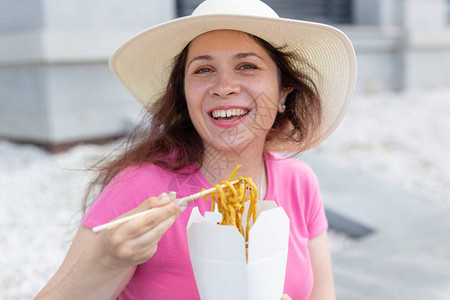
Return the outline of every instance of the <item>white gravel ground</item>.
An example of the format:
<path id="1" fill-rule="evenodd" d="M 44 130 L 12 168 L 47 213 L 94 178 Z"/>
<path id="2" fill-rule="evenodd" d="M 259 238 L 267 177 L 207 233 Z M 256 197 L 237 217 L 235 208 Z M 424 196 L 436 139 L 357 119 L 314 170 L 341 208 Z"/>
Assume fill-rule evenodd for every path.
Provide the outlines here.
<path id="1" fill-rule="evenodd" d="M 450 88 L 442 90 L 420 90 L 402 94 L 392 93 L 386 93 L 374 95 L 357 95 L 352 103 L 344 120 L 330 138 L 316 148 L 314 152 L 328 157 L 338 164 L 356 169 L 438 204 L 450 203 Z"/>
<path id="2" fill-rule="evenodd" d="M 79 170 L 101 158 L 107 152 L 113 148 L 114 144 L 99 146 L 88 145 L 76 147 L 62 154 L 51 155 L 33 146 L 15 145 L 0 139 L 0 236 L 0 299 L 31 299 L 54 273 L 62 261 L 77 227 L 81 215 L 80 206 L 82 195 L 91 175 Z M 450 90 L 420 91 L 403 94 L 386 93 L 374 95 L 357 95 L 343 123 L 333 135 L 313 152 L 332 158 L 336 163 L 362 171 L 437 204 L 449 202 L 450 188 L 450 117 Z M 342 234 L 330 232 L 331 251 L 338 251 L 351 242 Z"/>

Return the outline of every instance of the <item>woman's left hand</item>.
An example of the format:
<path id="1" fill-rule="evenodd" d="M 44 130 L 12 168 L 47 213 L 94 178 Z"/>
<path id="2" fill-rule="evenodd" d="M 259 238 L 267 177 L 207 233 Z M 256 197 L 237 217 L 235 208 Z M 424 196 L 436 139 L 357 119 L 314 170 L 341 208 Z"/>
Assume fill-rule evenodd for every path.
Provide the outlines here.
<path id="1" fill-rule="evenodd" d="M 281 300 L 292 300 L 292 299 L 289 295 L 285 294 L 283 294 L 281 298 Z"/>

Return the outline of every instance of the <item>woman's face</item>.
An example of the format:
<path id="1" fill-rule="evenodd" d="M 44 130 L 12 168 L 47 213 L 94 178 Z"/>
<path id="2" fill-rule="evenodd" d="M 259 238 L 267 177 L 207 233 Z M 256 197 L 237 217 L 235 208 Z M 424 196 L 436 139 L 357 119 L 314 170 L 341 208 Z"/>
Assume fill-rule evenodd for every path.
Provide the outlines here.
<path id="1" fill-rule="evenodd" d="M 264 48 L 259 45 L 252 37 L 243 32 L 228 30 L 218 30 L 203 34 L 194 39 L 189 45 L 185 71 L 185 80 L 184 85 L 187 104 L 192 122 L 206 145 L 210 144 L 217 149 L 240 152 L 248 146 L 254 144 L 264 145 L 266 135 L 272 126 L 279 108 L 284 103 L 287 91 L 280 91 L 276 65 Z"/>

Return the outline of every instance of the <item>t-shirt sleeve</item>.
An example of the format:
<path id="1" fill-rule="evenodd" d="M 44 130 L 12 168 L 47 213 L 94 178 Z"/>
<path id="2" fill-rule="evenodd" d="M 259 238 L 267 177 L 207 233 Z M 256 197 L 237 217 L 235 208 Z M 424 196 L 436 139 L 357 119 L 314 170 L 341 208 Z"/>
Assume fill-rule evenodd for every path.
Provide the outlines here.
<path id="1" fill-rule="evenodd" d="M 317 177 L 313 171 L 309 168 L 308 176 L 309 180 L 309 196 L 307 200 L 306 206 L 305 217 L 307 223 L 307 227 L 309 234 L 309 240 L 313 239 L 317 237 L 323 233 L 328 229 L 328 222 L 326 216 L 318 181 Z"/>

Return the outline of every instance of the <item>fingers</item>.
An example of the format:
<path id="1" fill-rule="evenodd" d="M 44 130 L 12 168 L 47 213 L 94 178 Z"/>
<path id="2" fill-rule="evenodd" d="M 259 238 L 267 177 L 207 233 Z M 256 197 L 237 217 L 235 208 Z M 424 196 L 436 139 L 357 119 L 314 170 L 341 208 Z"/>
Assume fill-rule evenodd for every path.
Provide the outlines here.
<path id="1" fill-rule="evenodd" d="M 170 200 L 178 207 L 183 211 L 187 208 L 187 202 L 185 201 L 181 201 L 181 199 L 177 199 L 176 196 L 176 192 L 169 192 L 168 197 L 169 195 Z"/>
<path id="2" fill-rule="evenodd" d="M 292 298 L 286 294 L 283 294 L 281 298 L 281 300 L 292 300 Z"/>
<path id="3" fill-rule="evenodd" d="M 110 265 L 123 267 L 124 266 L 139 264 L 151 258 L 156 251 L 158 242 L 166 231 L 169 229 L 181 212 L 180 208 L 174 205 L 167 194 L 163 194 L 159 197 L 152 197 L 146 200 L 137 208 L 121 216 L 124 217 L 128 215 L 146 211 L 145 214 L 121 224 L 113 228 L 105 230 L 100 234 L 99 244 L 103 250 L 101 251 L 106 254 Z"/>
<path id="4" fill-rule="evenodd" d="M 145 201 L 137 208 L 136 207 L 136 212 L 142 211 L 148 209 L 155 207 L 157 207 L 168 204 L 169 203 L 173 203 L 178 207 L 180 208 L 181 212 L 184 211 L 187 206 L 187 202 L 180 202 L 176 197 L 176 192 L 172 191 L 167 194 L 166 193 L 162 193 L 159 197 L 151 197 L 149 198 Z"/>
<path id="5" fill-rule="evenodd" d="M 147 256 L 151 256 L 155 253 L 157 248 L 157 244 L 164 234 L 170 227 L 172 225 L 176 218 L 174 217 L 165 220 L 154 227 L 148 231 L 136 238 L 132 241 L 134 249 L 140 249 L 142 253 L 139 255 Z M 135 253 L 138 255 L 140 253 Z"/>
<path id="6" fill-rule="evenodd" d="M 136 212 L 142 211 L 153 208 L 158 207 L 160 207 L 168 204 L 172 202 L 171 201 L 167 193 L 162 193 L 160 196 L 156 197 L 151 197 L 142 202 L 135 210 L 136 210 Z"/>
<path id="7" fill-rule="evenodd" d="M 130 215 L 145 212 L 138 217 L 129 220 L 112 228 L 103 231 L 100 235 L 100 244 L 103 245 L 103 252 L 107 254 L 109 263 L 115 266 L 125 266 L 139 264 L 151 258 L 157 250 L 157 244 L 166 231 L 170 228 L 183 209 L 177 206 L 172 202 L 176 200 L 176 193 L 171 193 L 167 194 L 163 193 L 158 197 L 151 197 L 146 200 L 136 208 L 118 217 L 122 218 Z"/>
<path id="8" fill-rule="evenodd" d="M 142 202 L 139 206 L 133 209 L 128 211 L 112 220 L 111 222 L 120 220 L 121 219 L 135 215 L 139 215 L 139 214 L 151 209 L 154 207 L 162 206 L 163 205 L 168 204 L 168 202 L 167 197 L 164 197 L 165 192 L 158 197 L 151 197 Z"/>
<path id="9" fill-rule="evenodd" d="M 163 194 L 159 197 L 152 197 L 143 202 L 133 213 L 136 213 L 147 209 L 146 214 L 135 219 L 129 221 L 116 228 L 116 234 L 125 234 L 129 238 L 136 238 L 155 228 L 157 225 L 168 219 L 173 219 L 172 223 L 181 212 L 181 210 L 172 203 L 166 194 Z"/>
<path id="10" fill-rule="evenodd" d="M 113 239 L 112 243 L 116 253 L 116 257 L 120 260 L 125 262 L 129 262 L 132 264 L 138 264 L 146 261 L 152 257 L 155 253 L 157 249 L 157 245 L 164 233 L 168 230 L 175 220 L 175 217 L 163 221 L 147 232 L 135 238 L 129 238 L 129 237 L 125 240 L 121 237 L 117 237 Z"/>

